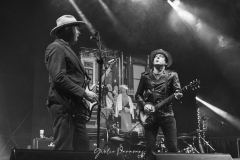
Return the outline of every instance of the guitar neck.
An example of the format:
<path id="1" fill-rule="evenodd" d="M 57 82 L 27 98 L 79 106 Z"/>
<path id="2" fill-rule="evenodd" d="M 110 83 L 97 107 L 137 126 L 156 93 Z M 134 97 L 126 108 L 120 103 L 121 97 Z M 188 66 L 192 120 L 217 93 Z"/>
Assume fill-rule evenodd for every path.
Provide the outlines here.
<path id="1" fill-rule="evenodd" d="M 169 102 L 174 98 L 174 94 L 171 95 L 156 105 L 156 110 L 157 110 L 164 105 Z"/>
<path id="2" fill-rule="evenodd" d="M 103 83 L 107 75 L 110 73 L 111 69 L 110 66 L 103 75 L 101 79 L 101 85 Z"/>
<path id="3" fill-rule="evenodd" d="M 112 68 L 115 64 L 117 62 L 115 59 L 112 63 L 111 65 L 110 63 L 110 65 L 103 75 L 101 79 L 101 83 L 102 85 L 105 79 L 108 75 L 112 69 Z"/>
<path id="4" fill-rule="evenodd" d="M 171 94 L 171 95 L 156 105 L 156 110 L 157 110 L 164 105 L 169 102 L 173 100 L 171 99 L 174 99 L 174 94 Z M 181 90 L 180 88 L 180 92 L 182 92 L 188 89 L 186 88 L 189 86 L 187 86 L 183 87 Z"/>

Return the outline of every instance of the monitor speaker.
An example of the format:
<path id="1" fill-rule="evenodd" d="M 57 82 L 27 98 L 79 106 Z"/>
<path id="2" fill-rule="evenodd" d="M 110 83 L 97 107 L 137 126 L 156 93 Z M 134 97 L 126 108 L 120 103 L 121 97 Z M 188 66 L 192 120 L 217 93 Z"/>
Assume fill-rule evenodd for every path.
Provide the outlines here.
<path id="1" fill-rule="evenodd" d="M 68 151 L 48 150 L 28 149 L 19 149 L 13 148 L 11 153 L 10 160 L 96 160 L 94 159 L 101 160 L 124 160 L 124 156 L 122 154 L 112 153 L 107 153 L 109 154 L 103 153 L 99 153 L 98 157 L 97 154 L 92 151 L 84 152 Z"/>
<path id="2" fill-rule="evenodd" d="M 155 154 L 155 156 L 156 160 L 232 160 L 232 157 L 228 154 L 198 154 L 190 153 L 186 154 L 178 153 L 157 153 L 159 154 Z"/>

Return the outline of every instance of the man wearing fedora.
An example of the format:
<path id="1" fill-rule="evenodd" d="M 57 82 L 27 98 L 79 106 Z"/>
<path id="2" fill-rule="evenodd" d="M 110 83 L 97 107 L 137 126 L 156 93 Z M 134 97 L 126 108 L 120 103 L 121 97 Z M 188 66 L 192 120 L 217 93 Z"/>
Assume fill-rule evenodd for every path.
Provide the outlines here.
<path id="1" fill-rule="evenodd" d="M 174 93 L 176 99 L 179 100 L 182 98 L 183 94 L 179 92 L 181 88 L 178 76 L 176 72 L 170 70 L 166 70 L 167 67 L 170 67 L 173 61 L 171 55 L 167 52 L 161 49 L 157 49 L 150 53 L 150 61 L 153 67 L 153 68 L 141 74 L 141 76 L 138 88 L 135 97 L 140 107 L 140 110 L 148 112 L 152 109 L 150 105 L 147 105 L 147 102 L 149 102 L 154 105 L 155 105 Z M 147 154 L 149 159 L 153 159 L 151 152 L 155 150 L 156 137 L 160 126 L 162 130 L 165 138 L 165 144 L 169 152 L 178 152 L 177 145 L 177 133 L 176 122 L 175 120 L 171 102 L 169 102 L 154 113 L 155 121 L 151 126 L 145 127 L 145 132 L 146 146 Z"/>
<path id="2" fill-rule="evenodd" d="M 50 87 L 47 99 L 47 105 L 48 109 L 51 114 L 53 122 L 53 126 L 55 150 L 71 150 L 84 151 L 89 150 L 90 147 L 89 140 L 86 129 L 86 125 L 82 122 L 81 116 L 84 111 L 84 107 L 82 101 L 83 97 L 89 101 L 92 102 L 97 100 L 97 96 L 94 92 L 87 90 L 83 87 L 84 82 L 86 78 L 87 74 L 82 63 L 74 52 L 71 48 L 71 46 L 77 43 L 78 37 L 80 34 L 80 29 L 84 28 L 87 25 L 81 21 L 77 21 L 73 16 L 69 15 L 64 15 L 56 20 L 57 26 L 51 30 L 50 35 L 56 38 L 54 42 L 49 45 L 48 46 L 45 53 L 45 64 L 49 74 L 49 79 Z"/>

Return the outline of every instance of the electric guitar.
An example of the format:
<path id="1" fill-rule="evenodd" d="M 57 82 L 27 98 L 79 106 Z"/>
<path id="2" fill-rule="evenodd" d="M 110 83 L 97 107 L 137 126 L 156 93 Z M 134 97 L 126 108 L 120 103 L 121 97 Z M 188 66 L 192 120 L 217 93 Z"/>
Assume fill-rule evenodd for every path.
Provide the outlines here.
<path id="1" fill-rule="evenodd" d="M 145 104 L 148 105 L 151 107 L 150 111 L 140 111 L 139 116 L 140 123 L 141 123 L 144 128 L 148 128 L 148 127 L 152 126 L 152 125 L 155 121 L 155 119 L 154 112 L 157 111 L 163 106 L 167 103 L 174 99 L 174 94 L 171 95 L 165 99 L 154 106 L 153 104 L 149 103 Z M 181 92 L 183 92 L 189 89 L 190 87 L 193 90 L 195 90 L 199 88 L 200 88 L 200 82 L 199 80 L 195 80 L 191 82 L 187 85 L 183 87 L 180 91 Z"/>
<path id="2" fill-rule="evenodd" d="M 97 102 L 95 102 L 91 103 L 84 98 L 82 100 L 83 105 L 84 103 L 84 108 L 82 118 L 83 122 L 86 123 L 90 120 L 92 113 L 93 108 L 99 103 Z M 99 86 L 95 84 L 93 84 L 90 88 L 89 86 L 90 80 L 86 80 L 83 86 L 86 90 L 92 91 L 96 93 L 98 89 Z M 101 83 L 100 87 L 101 86 L 105 79 L 108 75 L 117 61 L 116 58 L 109 66 L 105 73 L 103 75 L 101 79 Z"/>

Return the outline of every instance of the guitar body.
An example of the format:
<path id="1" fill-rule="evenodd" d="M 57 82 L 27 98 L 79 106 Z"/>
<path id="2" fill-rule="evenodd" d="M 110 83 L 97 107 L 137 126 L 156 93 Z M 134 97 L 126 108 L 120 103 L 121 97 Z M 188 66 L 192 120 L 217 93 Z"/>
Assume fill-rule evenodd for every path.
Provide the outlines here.
<path id="1" fill-rule="evenodd" d="M 150 108 L 148 112 L 146 111 L 140 111 L 139 115 L 139 119 L 141 124 L 144 128 L 148 128 L 148 127 L 152 126 L 156 119 L 154 113 L 167 103 L 168 103 L 174 99 L 174 94 L 171 95 L 157 104 L 156 105 L 150 104 L 152 103 L 148 103 L 145 105 L 149 108 Z M 188 88 L 191 88 L 193 90 L 200 88 L 200 81 L 198 80 L 194 80 L 180 90 L 182 92 L 188 90 Z"/>
<path id="2" fill-rule="evenodd" d="M 93 108 L 98 104 L 98 102 L 94 102 L 92 103 L 83 98 L 82 101 L 82 102 L 84 105 L 84 111 L 82 116 L 84 117 L 84 123 L 87 123 L 91 118 Z M 87 90 L 97 93 L 98 88 L 99 86 L 95 84 L 94 84 L 90 87 L 89 88 L 90 79 L 86 80 L 83 86 L 83 88 L 85 88 Z M 114 60 L 110 65 L 108 69 L 107 69 L 105 73 L 102 77 L 101 82 L 104 82 L 104 80 L 109 73 L 112 69 L 112 68 L 117 61 L 118 60 Z"/>
<path id="3" fill-rule="evenodd" d="M 151 127 L 154 122 L 155 122 L 155 118 L 154 113 L 156 110 L 155 106 L 150 103 L 145 104 L 147 105 L 152 108 L 151 109 L 149 112 L 145 111 L 140 111 L 139 115 L 139 119 L 142 126 L 145 128 Z"/>
<path id="4" fill-rule="evenodd" d="M 82 102 L 84 106 L 83 117 L 84 117 L 83 120 L 84 118 L 83 122 L 86 123 L 91 119 L 92 112 L 94 107 L 99 103 L 95 102 L 92 103 L 88 101 L 84 98 L 83 97 Z M 97 86 L 95 85 L 91 86 L 92 89 L 90 89 L 89 84 L 90 81 L 86 81 L 85 84 L 86 88 L 85 86 L 86 90 L 93 91 L 95 90 Z"/>

